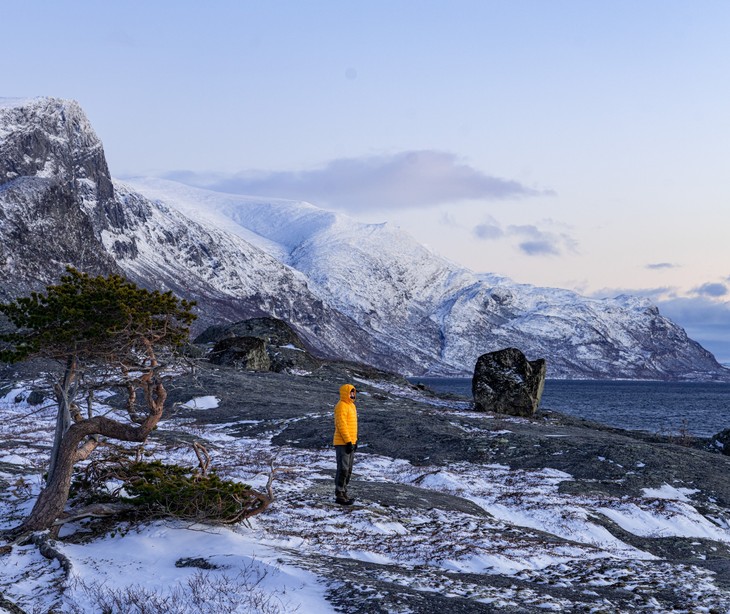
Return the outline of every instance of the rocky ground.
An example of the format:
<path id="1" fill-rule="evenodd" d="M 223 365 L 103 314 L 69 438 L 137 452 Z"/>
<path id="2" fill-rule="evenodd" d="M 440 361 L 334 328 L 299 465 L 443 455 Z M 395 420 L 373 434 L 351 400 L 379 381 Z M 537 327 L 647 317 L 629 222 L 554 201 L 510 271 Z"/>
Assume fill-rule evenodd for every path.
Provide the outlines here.
<path id="1" fill-rule="evenodd" d="M 201 426 L 216 422 L 227 424 L 230 436 L 254 439 L 270 433 L 273 446 L 315 451 L 330 450 L 331 412 L 340 382 L 354 381 L 359 389 L 360 444 L 358 462 L 361 466 L 368 457 L 396 459 L 407 463 L 409 479 L 356 480 L 354 485 L 365 510 L 375 504 L 385 509 L 438 510 L 443 513 L 486 519 L 493 504 L 530 508 L 529 475 L 550 469 L 568 474 L 556 482 L 554 510 L 566 526 L 588 500 L 592 522 L 620 541 L 673 566 L 692 565 L 712 571 L 719 587 L 730 588 L 730 541 L 667 535 L 637 535 L 622 528 L 607 510 L 643 506 L 665 508 L 657 513 L 676 516 L 671 498 L 644 499 L 645 490 L 658 490 L 667 485 L 679 492 L 692 491 L 692 507 L 701 515 L 726 530 L 730 503 L 730 458 L 701 449 L 701 442 L 619 430 L 575 419 L 545 408 L 532 420 L 472 412 L 469 399 L 445 398 L 407 387 L 396 379 L 371 381 L 372 373 L 328 366 L 305 378 L 274 374 L 237 374 L 234 386 L 228 373 L 219 380 L 220 371 L 201 373 L 199 387 L 180 387 L 175 393 L 179 401 L 203 393 L 222 398 L 213 420 L 211 413 L 194 415 Z M 382 581 L 370 585 L 364 578 L 377 576 L 378 565 L 338 556 L 332 577 L 351 577 L 363 595 L 384 592 Z M 397 583 L 404 603 L 422 612 L 441 607 L 438 595 L 414 589 L 413 570 Z M 510 467 L 499 474 L 499 493 L 478 493 L 493 500 L 483 508 L 458 493 L 475 496 L 475 482 L 483 479 L 484 468 Z M 308 506 L 327 505 L 332 485 L 322 478 L 307 489 Z M 516 578 L 494 574 L 472 574 L 471 581 L 482 587 L 508 584 Z M 552 589 L 548 580 L 538 592 L 577 596 L 584 590 L 582 583 Z M 448 489 L 437 479 L 437 489 L 428 488 L 429 475 L 439 476 L 451 470 L 459 479 Z M 569 544 L 535 521 L 536 540 Z M 632 601 L 633 597 L 605 587 L 599 592 L 611 601 Z M 544 494 L 538 485 L 534 505 L 545 505 Z M 371 611 L 394 611 L 385 606 L 370 606 Z M 528 539 L 523 528 L 511 527 L 523 539 Z M 467 599 L 464 611 L 474 611 L 474 603 Z M 459 607 L 452 598 L 449 607 Z"/>
<path id="2" fill-rule="evenodd" d="M 178 378 L 170 390 L 171 411 L 148 447 L 157 455 L 174 460 L 189 452 L 190 440 L 206 444 L 220 473 L 261 486 L 272 462 L 275 468 L 275 503 L 248 527 L 263 543 L 276 544 L 284 560 L 310 570 L 327 585 L 327 598 L 334 611 L 346 612 L 516 612 L 569 611 L 592 612 L 729 612 L 730 603 L 730 457 L 704 449 L 703 442 L 624 431 L 578 420 L 544 407 L 533 420 L 474 412 L 469 399 L 441 396 L 409 385 L 405 380 L 353 365 L 322 364 L 307 373 L 252 373 L 200 362 L 196 375 Z M 333 503 L 332 411 L 341 383 L 352 382 L 357 386 L 360 439 L 351 491 L 358 501 L 351 509 Z M 23 455 L 46 445 L 27 434 L 10 437 L 6 428 L 0 450 L 0 468 L 6 477 L 19 467 L 1 460 L 3 452 Z M 11 480 L 5 477 L 4 501 L 10 501 Z M 1 588 L 7 599 L 13 588 Z"/>

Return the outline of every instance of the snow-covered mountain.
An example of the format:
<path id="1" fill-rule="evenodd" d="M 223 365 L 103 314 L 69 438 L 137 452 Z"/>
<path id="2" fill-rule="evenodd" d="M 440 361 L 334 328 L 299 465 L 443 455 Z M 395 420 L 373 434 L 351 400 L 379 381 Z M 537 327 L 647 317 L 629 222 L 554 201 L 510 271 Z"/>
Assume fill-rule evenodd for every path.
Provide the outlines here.
<path id="1" fill-rule="evenodd" d="M 204 215 L 208 223 L 241 235 L 306 276 L 314 292 L 399 352 L 415 354 L 418 349 L 429 348 L 439 371 L 470 372 L 480 353 L 514 345 L 532 357 L 547 357 L 551 376 L 672 378 L 680 374 L 716 373 L 716 361 L 646 299 L 627 296 L 599 300 L 586 298 L 565 290 L 518 285 L 495 275 L 477 275 L 430 252 L 404 232 L 387 224 L 363 224 L 303 202 L 268 200 L 215 193 L 160 179 L 133 180 L 133 188 L 154 200 L 177 208 L 193 219 Z"/>
<path id="2" fill-rule="evenodd" d="M 77 103 L 44 98 L 0 102 L 0 217 L 2 297 L 9 298 L 54 281 L 68 263 L 93 273 L 119 270 L 141 285 L 173 289 L 179 295 L 199 301 L 200 325 L 270 314 L 289 322 L 313 349 L 323 355 L 365 362 L 404 373 L 470 374 L 479 354 L 509 346 L 520 348 L 530 359 L 547 358 L 550 377 L 726 379 L 729 371 L 646 300 L 630 297 L 601 300 L 587 299 L 569 291 L 517 285 L 495 275 L 477 275 L 434 254 L 396 227 L 364 224 L 303 202 L 243 197 L 206 191 L 163 180 L 143 179 L 125 183 L 111 181 L 101 144 Z"/>

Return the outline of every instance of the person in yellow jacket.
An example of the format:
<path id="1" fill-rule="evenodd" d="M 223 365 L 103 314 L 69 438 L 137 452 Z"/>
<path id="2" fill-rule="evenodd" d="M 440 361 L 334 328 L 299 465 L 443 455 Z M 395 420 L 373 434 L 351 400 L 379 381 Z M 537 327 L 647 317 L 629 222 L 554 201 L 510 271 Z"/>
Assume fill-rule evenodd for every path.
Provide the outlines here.
<path id="1" fill-rule="evenodd" d="M 347 487 L 351 476 L 355 451 L 357 447 L 358 435 L 357 412 L 355 404 L 356 390 L 352 384 L 345 384 L 340 387 L 340 399 L 334 408 L 334 422 L 335 426 L 333 442 L 336 453 L 335 497 L 336 503 L 344 505 L 352 505 L 355 501 L 347 495 Z"/>

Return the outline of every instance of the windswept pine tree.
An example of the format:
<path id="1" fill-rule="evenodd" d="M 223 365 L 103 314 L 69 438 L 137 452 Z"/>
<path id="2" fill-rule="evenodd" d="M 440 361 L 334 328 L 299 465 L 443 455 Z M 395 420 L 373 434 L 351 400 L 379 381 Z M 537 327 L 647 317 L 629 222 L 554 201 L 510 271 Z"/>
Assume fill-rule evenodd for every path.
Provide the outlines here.
<path id="1" fill-rule="evenodd" d="M 161 419 L 167 395 L 164 384 L 165 373 L 178 364 L 179 349 L 189 337 L 189 327 L 196 317 L 192 311 L 195 303 L 179 299 L 170 292 L 148 291 L 117 275 L 93 277 L 70 267 L 57 285 L 48 286 L 45 293 L 35 293 L 1 305 L 0 309 L 17 329 L 2 336 L 0 359 L 8 363 L 37 358 L 53 360 L 59 367 L 51 374 L 54 395 L 58 408 L 55 437 L 46 484 L 28 518 L 13 531 L 19 534 L 51 528 L 63 511 L 68 498 L 74 465 L 88 458 L 103 437 L 132 442 L 143 442 Z M 126 417 L 117 419 L 94 414 L 94 396 L 96 392 L 114 388 L 126 391 Z"/>

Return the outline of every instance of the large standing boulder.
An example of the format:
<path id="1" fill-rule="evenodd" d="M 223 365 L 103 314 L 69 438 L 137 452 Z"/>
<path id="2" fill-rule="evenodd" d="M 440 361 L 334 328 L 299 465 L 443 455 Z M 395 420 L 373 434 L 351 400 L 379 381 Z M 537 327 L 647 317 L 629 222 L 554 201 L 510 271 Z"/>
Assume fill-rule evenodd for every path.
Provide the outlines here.
<path id="1" fill-rule="evenodd" d="M 546 361 L 542 359 L 528 361 L 522 352 L 514 347 L 480 355 L 477 361 L 472 381 L 472 392 L 477 410 L 529 417 L 535 415 L 543 392 L 546 373 Z"/>

